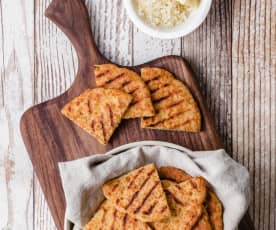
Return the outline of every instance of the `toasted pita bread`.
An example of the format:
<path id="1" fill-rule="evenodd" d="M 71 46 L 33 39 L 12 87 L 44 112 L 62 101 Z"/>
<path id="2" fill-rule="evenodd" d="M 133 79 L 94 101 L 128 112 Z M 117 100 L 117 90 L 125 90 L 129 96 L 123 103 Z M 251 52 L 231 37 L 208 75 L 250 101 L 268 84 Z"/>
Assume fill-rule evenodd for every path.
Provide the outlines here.
<path id="1" fill-rule="evenodd" d="M 161 179 L 164 179 L 173 181 L 177 183 L 180 183 L 192 178 L 191 176 L 186 173 L 182 170 L 171 166 L 163 166 L 158 169 L 158 172 Z"/>
<path id="2" fill-rule="evenodd" d="M 206 187 L 205 180 L 199 177 L 197 178 L 193 178 L 182 183 L 178 184 L 174 184 L 176 182 L 167 182 L 172 184 L 172 185 L 165 189 L 166 194 L 170 209 L 171 209 L 171 217 L 159 222 L 151 223 L 155 230 L 168 230 L 181 229 L 188 230 L 192 229 L 197 222 L 201 216 L 203 211 L 203 207 L 202 205 L 206 197 Z"/>
<path id="3" fill-rule="evenodd" d="M 166 180 L 161 180 L 162 186 L 165 191 L 168 187 L 169 187 L 178 183 L 175 182 L 170 180 L 164 179 Z"/>
<path id="4" fill-rule="evenodd" d="M 149 230 L 151 229 L 147 224 L 135 219 L 131 218 L 130 216 L 119 211 L 114 208 L 109 201 L 104 201 L 93 217 L 90 221 L 85 227 L 84 230 L 132 230 L 136 229 L 141 230 Z"/>
<path id="5" fill-rule="evenodd" d="M 161 182 L 158 176 L 157 170 L 153 164 L 150 164 L 143 167 L 137 169 L 121 177 L 106 183 L 103 187 L 103 192 L 105 197 L 112 202 L 113 205 L 119 210 L 123 212 L 128 214 L 134 218 L 140 220 L 144 222 L 150 222 L 159 221 L 170 216 L 170 212 L 166 198 L 165 194 L 162 187 Z"/>
<path id="6" fill-rule="evenodd" d="M 214 230 L 222 230 L 223 228 L 223 217 L 222 219 L 223 210 L 222 205 L 218 198 L 213 191 L 209 188 L 207 192 L 206 207 L 207 205 L 207 213 L 209 217 L 209 222 Z M 159 168 L 158 172 L 161 179 L 166 179 L 165 181 L 171 180 L 178 183 L 185 181 L 191 178 L 193 178 L 192 177 L 182 170 L 174 167 L 168 166 L 163 167 Z"/>
<path id="7" fill-rule="evenodd" d="M 130 95 L 120 90 L 114 89 L 94 88 L 96 89 L 89 89 L 79 96 L 73 99 L 72 101 L 65 105 L 61 111 L 63 115 L 64 115 L 91 135 L 95 137 L 99 142 L 103 144 L 107 144 L 109 140 L 116 128 L 119 124 L 132 99 Z"/>
<path id="8" fill-rule="evenodd" d="M 156 113 L 153 117 L 143 118 L 140 125 L 144 128 L 160 129 L 169 130 L 174 130 L 190 132 L 199 132 L 201 128 L 201 117 L 199 109 L 191 93 L 187 87 L 184 83 L 180 81 L 175 79 L 171 73 L 163 69 L 157 68 L 143 68 L 141 71 L 141 77 L 146 83 L 151 92 L 151 96 L 154 106 Z"/>
<path id="9" fill-rule="evenodd" d="M 194 230 L 211 230 L 213 229 L 211 225 L 209 220 L 209 216 L 205 208 L 203 206 L 203 212 L 201 216 L 193 229 Z"/>
<path id="10" fill-rule="evenodd" d="M 155 111 L 152 103 L 150 94 L 149 90 L 146 85 L 137 73 L 128 69 L 124 68 L 120 68 L 115 65 L 111 64 L 105 64 L 101 65 L 95 65 L 95 73 L 96 85 L 99 87 L 120 89 L 133 96 L 133 100 L 130 106 L 126 112 L 124 116 L 125 119 L 131 118 L 144 117 L 149 117 L 154 115 Z"/>
<path id="11" fill-rule="evenodd" d="M 207 201 L 206 203 L 207 207 L 207 211 L 209 215 L 210 221 L 211 224 L 214 230 L 222 230 L 223 228 L 223 217 L 222 219 L 223 210 L 222 205 L 220 201 L 214 192 L 209 190 L 207 197 Z"/>

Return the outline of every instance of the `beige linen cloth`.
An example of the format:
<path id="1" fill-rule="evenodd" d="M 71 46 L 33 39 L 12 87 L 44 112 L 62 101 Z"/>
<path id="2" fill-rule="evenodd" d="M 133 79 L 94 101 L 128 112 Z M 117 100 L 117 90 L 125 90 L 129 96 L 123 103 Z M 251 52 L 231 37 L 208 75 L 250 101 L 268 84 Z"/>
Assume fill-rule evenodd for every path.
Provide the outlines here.
<path id="1" fill-rule="evenodd" d="M 75 225 L 73 229 L 80 229 L 88 222 L 104 198 L 101 189 L 104 182 L 119 176 L 139 167 L 149 163 L 154 163 L 157 167 L 166 166 L 173 166 L 181 169 L 193 176 L 202 176 L 209 182 L 223 204 L 224 211 L 223 218 L 225 230 L 231 230 L 235 229 L 248 208 L 250 200 L 249 179 L 249 173 L 244 167 L 236 162 L 222 149 L 214 151 L 192 151 L 177 145 L 160 142 L 156 145 L 151 142 L 138 142 L 122 146 L 108 153 L 95 155 L 70 162 L 58 163 L 67 205 L 66 212 L 66 218 Z"/>

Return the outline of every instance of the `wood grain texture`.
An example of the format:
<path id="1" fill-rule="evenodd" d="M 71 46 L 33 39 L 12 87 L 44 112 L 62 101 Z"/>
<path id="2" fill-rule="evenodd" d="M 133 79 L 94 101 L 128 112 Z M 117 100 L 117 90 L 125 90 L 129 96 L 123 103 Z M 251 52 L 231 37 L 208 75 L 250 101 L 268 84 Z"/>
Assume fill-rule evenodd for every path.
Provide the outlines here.
<path id="1" fill-rule="evenodd" d="M 12 1 L 6 0 L 0 0 L 0 45 L 1 49 L 0 66 L 1 75 L 0 84 L 0 182 L 0 208 L 0 229 L 20 229 L 23 225 L 27 229 L 33 229 L 33 172 L 32 167 L 20 136 L 18 128 L 20 118 L 24 110 L 33 104 L 33 95 L 32 86 L 34 74 L 33 69 L 34 38 L 33 35 L 33 11 L 32 2 L 28 6 L 26 2 L 19 0 Z M 18 27 L 19 23 L 24 26 Z M 12 16 L 9 12 L 13 12 Z"/>
<path id="2" fill-rule="evenodd" d="M 85 0 L 90 16 L 90 21 L 97 45 L 102 53 L 109 59 L 122 65 L 130 65 L 139 64 L 154 58 L 164 55 L 181 53 L 192 65 L 198 79 L 209 108 L 215 117 L 216 124 L 224 144 L 229 152 L 233 151 L 233 157 L 246 166 L 250 170 L 253 202 L 250 208 L 250 214 L 256 229 L 276 229 L 276 206 L 275 202 L 276 184 L 275 158 L 276 148 L 276 98 L 275 61 L 276 55 L 275 14 L 275 1 L 263 0 L 257 1 L 215 0 L 209 15 L 201 27 L 190 35 L 176 41 L 153 39 L 138 31 L 130 22 L 123 9 L 121 0 Z M 35 178 L 32 186 L 34 193 L 30 192 L 31 188 L 28 183 L 19 182 L 20 174 L 24 173 L 25 180 L 32 180 L 31 167 L 29 162 L 24 155 L 23 147 L 12 149 L 13 157 L 17 159 L 17 168 L 14 172 L 11 182 L 6 178 L 6 165 L 10 165 L 5 157 L 10 146 L 6 138 L 11 133 L 17 133 L 18 121 L 13 119 L 8 122 L 4 108 L 18 106 L 16 93 L 9 92 L 9 87 L 24 78 L 24 96 L 24 108 L 34 103 L 39 103 L 56 96 L 68 89 L 74 79 L 77 68 L 77 58 L 74 50 L 63 33 L 44 16 L 44 12 L 51 0 L 23 1 L 14 0 L 10 1 L 1 0 L 0 5 L 0 15 L 1 27 L 0 40 L 1 44 L 0 67 L 1 74 L 0 93 L 1 130 L 0 135 L 0 203 L 5 205 L 0 205 L 0 228 L 7 228 L 9 216 L 14 216 L 14 212 L 19 208 L 18 219 L 13 217 L 13 225 L 11 229 L 20 224 L 20 229 L 56 229 L 38 182 Z M 12 45 L 18 54 L 18 61 L 24 77 L 16 69 L 9 81 L 5 80 L 7 65 L 3 63 L 10 60 Z M 20 200 L 20 206 L 15 206 L 15 200 L 11 205 L 6 201 L 9 196 L 11 200 L 22 192 L 31 196 L 28 203 L 24 195 Z M 31 74 L 31 64 L 25 65 L 29 52 L 31 56 L 30 62 L 35 63 L 35 71 Z M 18 135 L 13 135 L 13 143 L 20 143 L 22 138 Z M 10 191 L 6 190 L 6 184 L 10 185 Z M 29 224 L 25 225 L 27 216 Z M 155 49 L 150 48 L 156 44 Z"/>
<path id="3" fill-rule="evenodd" d="M 275 109 L 276 103 L 276 27 L 276 6 L 275 1 L 233 1 L 233 29 L 232 64 L 233 68 L 232 91 L 233 98 L 232 111 L 233 111 L 232 118 L 233 129 L 232 134 L 233 157 L 244 165 L 249 169 L 251 177 L 251 186 L 253 191 L 250 212 L 256 228 L 261 230 L 270 229 L 276 229 L 276 170 L 276 138 L 275 134 L 276 126 L 276 113 Z"/>

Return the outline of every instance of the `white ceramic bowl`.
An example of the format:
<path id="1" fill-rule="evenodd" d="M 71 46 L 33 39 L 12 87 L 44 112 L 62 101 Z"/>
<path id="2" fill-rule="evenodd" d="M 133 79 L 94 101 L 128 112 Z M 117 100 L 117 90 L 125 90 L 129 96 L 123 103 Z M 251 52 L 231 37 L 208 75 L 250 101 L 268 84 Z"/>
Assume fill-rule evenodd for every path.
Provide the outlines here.
<path id="1" fill-rule="evenodd" d="M 212 2 L 212 0 L 201 0 L 199 7 L 196 10 L 192 11 L 184 22 L 174 27 L 170 28 L 160 28 L 154 27 L 145 22 L 138 14 L 137 10 L 135 8 L 134 4 L 134 0 L 123 0 L 124 6 L 131 20 L 140 30 L 149 35 L 153 37 L 164 39 L 169 39 L 178 38 L 186 35 L 190 33 L 200 26 L 207 16 L 209 12 Z"/>

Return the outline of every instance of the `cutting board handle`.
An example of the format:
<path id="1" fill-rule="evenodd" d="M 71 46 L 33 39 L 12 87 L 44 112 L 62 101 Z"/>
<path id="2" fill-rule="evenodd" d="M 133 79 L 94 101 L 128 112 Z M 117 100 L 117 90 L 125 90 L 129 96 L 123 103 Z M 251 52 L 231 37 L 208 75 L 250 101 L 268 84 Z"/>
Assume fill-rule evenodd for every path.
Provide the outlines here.
<path id="1" fill-rule="evenodd" d="M 90 63 L 97 63 L 99 62 L 98 58 L 102 56 L 99 51 L 93 39 L 93 38 L 90 26 L 90 22 L 86 6 L 82 0 L 53 0 L 48 7 L 45 12 L 45 16 L 55 23 L 67 36 L 75 47 L 79 60 L 79 65 Z"/>

